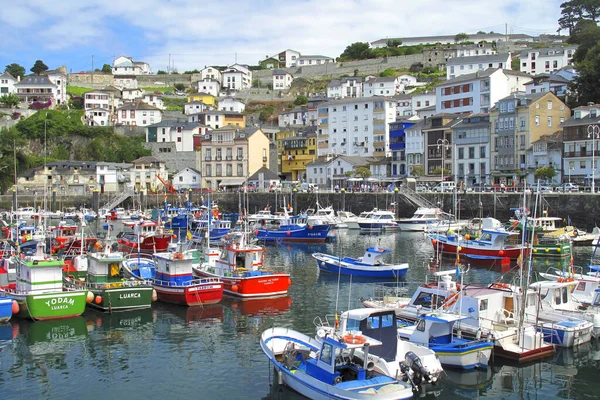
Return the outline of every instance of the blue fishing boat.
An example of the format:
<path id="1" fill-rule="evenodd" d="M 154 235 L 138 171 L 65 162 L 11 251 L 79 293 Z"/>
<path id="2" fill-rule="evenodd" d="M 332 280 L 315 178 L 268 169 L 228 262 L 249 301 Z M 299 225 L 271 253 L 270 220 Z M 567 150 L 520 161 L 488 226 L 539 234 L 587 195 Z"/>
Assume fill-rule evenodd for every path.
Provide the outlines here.
<path id="1" fill-rule="evenodd" d="M 312 225 L 307 223 L 307 217 L 293 217 L 283 221 L 279 227 L 273 228 L 257 227 L 254 233 L 257 239 L 267 242 L 276 243 L 292 242 L 309 243 L 323 243 L 327 240 L 331 227 L 330 225 L 322 224 L 316 224 Z"/>
<path id="2" fill-rule="evenodd" d="M 192 223 L 193 231 L 191 240 L 195 243 L 203 243 L 206 237 L 209 237 L 211 242 L 214 243 L 218 242 L 229 234 L 231 230 L 231 220 L 223 220 L 204 218 L 206 219 L 195 219 Z M 210 231 L 207 236 L 208 229 Z"/>
<path id="3" fill-rule="evenodd" d="M 13 302 L 17 303 L 12 298 L 8 297 L 4 297 L 0 295 L 0 322 L 5 322 L 9 321 L 14 311 L 18 312 L 18 306 L 13 306 Z M 13 307 L 17 307 L 16 310 L 13 309 Z"/>
<path id="4" fill-rule="evenodd" d="M 138 255 L 131 255 L 131 257 L 124 260 L 121 264 L 121 275 L 126 278 L 143 281 L 151 281 L 156 275 L 156 271 L 154 259 L 149 255 L 139 253 Z"/>
<path id="5" fill-rule="evenodd" d="M 372 247 L 367 249 L 365 253 L 362 257 L 356 258 L 346 257 L 342 258 L 322 253 L 313 253 L 312 256 L 317 262 L 318 266 L 322 271 L 337 274 L 376 278 L 401 278 L 405 276 L 409 266 L 408 263 L 394 264 L 384 263 L 382 257 L 386 254 L 391 252 L 390 250 Z"/>
<path id="6" fill-rule="evenodd" d="M 493 342 L 486 339 L 469 340 L 462 337 L 460 333 L 455 334 L 455 324 L 469 317 L 456 314 L 437 312 L 420 316 L 414 325 L 412 324 L 398 329 L 398 338 L 428 347 L 435 352 L 443 366 L 468 370 L 476 368 L 487 368 L 493 347 Z"/>

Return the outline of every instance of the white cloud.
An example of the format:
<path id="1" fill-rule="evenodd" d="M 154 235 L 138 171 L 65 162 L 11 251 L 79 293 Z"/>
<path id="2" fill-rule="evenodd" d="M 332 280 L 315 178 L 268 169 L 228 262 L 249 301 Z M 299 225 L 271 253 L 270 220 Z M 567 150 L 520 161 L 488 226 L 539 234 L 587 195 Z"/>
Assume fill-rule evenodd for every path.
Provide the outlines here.
<path id="1" fill-rule="evenodd" d="M 100 47 L 108 54 L 117 54 L 127 51 L 134 57 L 148 61 L 155 70 L 166 68 L 169 52 L 175 60 L 179 70 L 191 69 L 210 64 L 224 64 L 234 62 L 236 52 L 240 62 L 254 64 L 267 54 L 271 55 L 289 47 L 306 54 L 321 54 L 336 57 L 353 41 L 372 41 L 385 37 L 421 36 L 495 30 L 503 33 L 505 21 L 510 21 L 516 32 L 534 34 L 543 32 L 552 33 L 556 30 L 561 1 L 555 0 L 506 1 L 484 0 L 477 2 L 462 0 L 423 0 L 419 2 L 400 2 L 392 0 L 343 0 L 267 1 L 263 2 L 243 1 L 145 0 L 142 7 L 140 2 L 124 0 L 65 0 L 58 2 L 31 0 L 27 5 L 11 6 L 0 15 L 0 20 L 10 25 L 12 29 L 41 32 L 43 40 L 32 37 L 31 46 L 43 46 L 51 50 L 85 50 L 86 54 Z M 135 32 L 136 37 L 128 36 L 127 31 Z M 0 27 L 0 34 L 7 28 Z"/>

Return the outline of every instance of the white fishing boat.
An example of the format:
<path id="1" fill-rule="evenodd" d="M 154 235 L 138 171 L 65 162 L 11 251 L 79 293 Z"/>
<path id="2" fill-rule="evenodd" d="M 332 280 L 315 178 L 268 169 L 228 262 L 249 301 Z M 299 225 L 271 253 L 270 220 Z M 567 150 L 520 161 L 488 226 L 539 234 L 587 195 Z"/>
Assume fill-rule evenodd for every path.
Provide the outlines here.
<path id="1" fill-rule="evenodd" d="M 426 227 L 430 224 L 432 224 L 440 221 L 440 215 L 442 212 L 442 210 L 438 208 L 431 208 L 419 207 L 410 218 L 401 218 L 397 220 L 397 224 L 402 231 L 417 231 L 424 232 Z"/>
<path id="2" fill-rule="evenodd" d="M 372 213 L 377 210 L 375 209 L 371 211 L 365 211 L 359 214 L 359 216 L 351 217 L 346 218 L 344 222 L 348 228 L 348 229 L 353 230 L 360 230 L 359 221 L 370 218 L 372 214 Z"/>

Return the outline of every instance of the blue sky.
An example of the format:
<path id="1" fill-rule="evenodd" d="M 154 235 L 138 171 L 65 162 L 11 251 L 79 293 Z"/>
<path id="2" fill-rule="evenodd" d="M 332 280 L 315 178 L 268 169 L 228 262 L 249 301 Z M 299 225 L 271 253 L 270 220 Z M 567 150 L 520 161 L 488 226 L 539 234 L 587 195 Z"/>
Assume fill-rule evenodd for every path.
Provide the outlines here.
<path id="1" fill-rule="evenodd" d="M 111 64 L 114 56 L 125 55 L 150 63 L 152 70 L 166 69 L 170 54 L 176 68 L 181 71 L 212 65 L 226 65 L 236 61 L 253 65 L 266 56 L 291 47 L 305 54 L 319 54 L 337 57 L 349 43 L 359 41 L 368 42 L 387 37 L 422 36 L 463 32 L 474 33 L 480 30 L 504 32 L 505 23 L 509 23 L 509 32 L 531 34 L 556 33 L 561 0 L 478 0 L 423 0 L 411 2 L 394 0 L 262 0 L 258 1 L 141 0 L 29 0 L 20 4 L 13 2 L 4 4 L 0 18 L 0 36 L 4 39 L 0 51 L 0 68 L 15 61 L 29 70 L 37 59 L 42 59 L 51 69 L 63 65 L 73 72 L 90 70 L 93 56 L 96 69 L 106 63 Z"/>

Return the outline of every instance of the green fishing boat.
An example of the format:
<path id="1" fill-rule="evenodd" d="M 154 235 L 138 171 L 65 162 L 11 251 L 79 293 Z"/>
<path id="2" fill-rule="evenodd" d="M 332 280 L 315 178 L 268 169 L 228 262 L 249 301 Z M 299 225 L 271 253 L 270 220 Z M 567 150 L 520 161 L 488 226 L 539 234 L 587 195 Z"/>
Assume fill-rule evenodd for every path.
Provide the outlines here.
<path id="1" fill-rule="evenodd" d="M 18 316 L 35 320 L 47 320 L 69 318 L 81 315 L 85 309 L 86 301 L 88 297 L 88 291 L 84 289 L 64 291 L 62 283 L 62 270 L 64 262 L 57 258 L 45 255 L 43 251 L 43 244 L 38 244 L 36 254 L 29 256 L 20 255 L 11 257 L 11 261 L 16 265 L 16 281 L 0 288 L 0 293 L 13 298 L 19 304 Z"/>
<path id="2" fill-rule="evenodd" d="M 68 290 L 87 290 L 91 292 L 91 299 L 87 306 L 108 312 L 136 309 L 149 308 L 156 295 L 152 286 L 145 281 L 122 279 L 120 272 L 120 267 L 125 258 L 122 252 L 111 252 L 109 245 L 104 251 L 96 252 L 89 252 L 85 255 L 74 257 L 72 266 L 65 271 L 64 284 Z"/>

